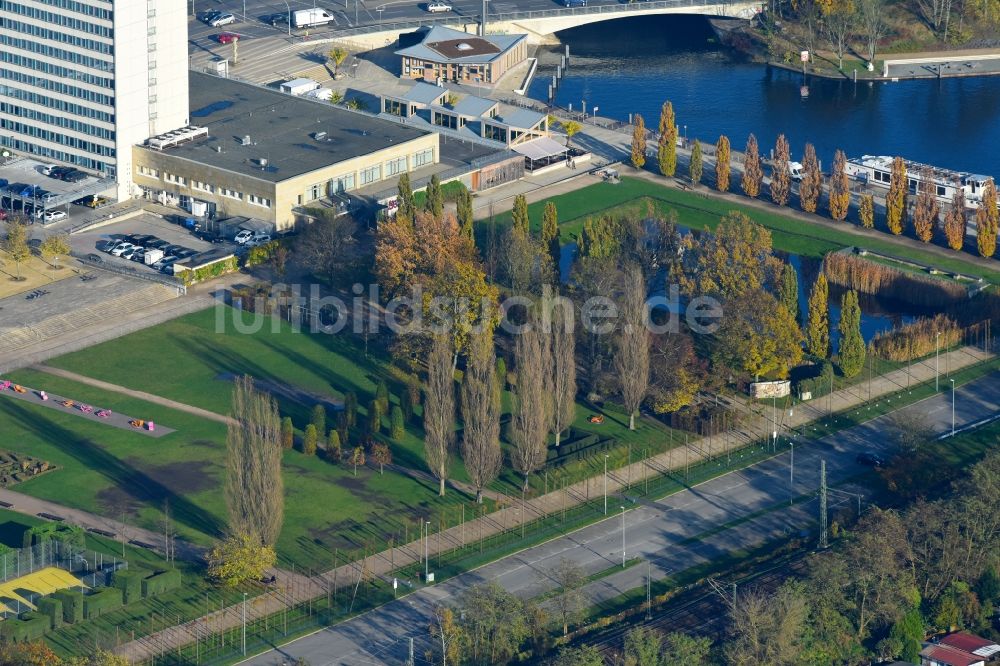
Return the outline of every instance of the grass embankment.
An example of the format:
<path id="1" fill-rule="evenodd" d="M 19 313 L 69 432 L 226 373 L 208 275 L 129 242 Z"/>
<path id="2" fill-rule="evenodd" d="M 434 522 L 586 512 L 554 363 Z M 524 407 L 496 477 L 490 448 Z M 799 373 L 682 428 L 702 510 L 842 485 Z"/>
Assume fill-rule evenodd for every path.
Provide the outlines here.
<path id="1" fill-rule="evenodd" d="M 771 231 L 775 249 L 807 257 L 821 258 L 828 252 L 846 247 L 856 246 L 949 271 L 980 276 L 992 283 L 1000 282 L 1000 269 L 985 271 L 981 267 L 963 260 L 963 253 L 955 253 L 954 257 L 940 256 L 921 249 L 916 241 L 898 244 L 876 233 L 865 232 L 849 221 L 835 228 L 821 224 L 808 224 L 775 211 L 763 211 L 757 208 L 719 199 L 708 194 L 681 190 L 638 178 L 622 177 L 620 184 L 598 183 L 567 194 L 552 197 L 559 214 L 562 243 L 575 241 L 588 217 L 631 213 L 645 216 L 649 204 L 657 214 L 665 215 L 672 210 L 676 211 L 679 224 L 694 229 L 714 230 L 722 216 L 733 210 L 742 212 Z M 534 231 L 539 230 L 545 200 L 528 205 Z M 510 211 L 496 215 L 497 224 L 510 224 Z"/>

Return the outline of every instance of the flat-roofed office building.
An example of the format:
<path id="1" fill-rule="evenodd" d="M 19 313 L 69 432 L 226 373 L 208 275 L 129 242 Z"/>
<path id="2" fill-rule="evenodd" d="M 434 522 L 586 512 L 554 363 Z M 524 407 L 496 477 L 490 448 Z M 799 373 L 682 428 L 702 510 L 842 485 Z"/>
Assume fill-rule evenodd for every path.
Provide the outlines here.
<path id="1" fill-rule="evenodd" d="M 135 146 L 136 180 L 147 198 L 218 218 L 243 216 L 271 222 L 277 231 L 289 230 L 296 222 L 296 210 L 341 201 L 346 194 L 394 188 L 403 173 L 429 173 L 440 161 L 438 134 L 325 103 L 202 73 L 191 72 L 191 126 Z"/>
<path id="2" fill-rule="evenodd" d="M 116 178 L 119 199 L 136 193 L 133 185 L 132 146 L 150 137 L 188 124 L 187 3 L 183 0 L 0 0 L 0 145 L 15 151 Z"/>

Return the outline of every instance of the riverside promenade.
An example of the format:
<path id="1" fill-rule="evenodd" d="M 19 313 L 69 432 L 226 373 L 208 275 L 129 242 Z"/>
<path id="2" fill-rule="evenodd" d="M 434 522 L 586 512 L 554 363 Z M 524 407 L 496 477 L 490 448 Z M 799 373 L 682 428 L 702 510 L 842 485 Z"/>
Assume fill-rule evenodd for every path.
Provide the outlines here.
<path id="1" fill-rule="evenodd" d="M 940 369 L 941 387 L 948 386 L 947 375 L 991 359 L 994 355 L 976 347 L 966 346 L 941 354 L 937 361 L 932 357 L 840 390 L 811 402 L 798 404 L 790 413 L 783 410 L 779 419 L 767 408 L 740 427 L 714 436 L 689 441 L 661 454 L 609 471 L 607 485 L 608 495 L 620 495 L 647 479 L 678 471 L 702 461 L 725 456 L 729 452 L 768 437 L 775 426 L 780 437 L 797 430 L 797 437 L 808 437 L 808 426 L 831 414 L 896 399 L 909 388 L 934 379 Z M 428 536 L 427 543 L 418 540 L 392 548 L 313 577 L 282 573 L 276 586 L 246 603 L 247 622 L 273 615 L 298 604 L 346 588 L 353 589 L 363 577 L 372 576 L 391 581 L 394 570 L 422 563 L 424 547 L 431 556 L 443 553 L 484 538 L 514 529 L 527 522 L 557 513 L 603 495 L 605 478 L 597 476 L 522 502 L 515 502 L 495 512 Z M 221 632 L 241 626 L 243 606 L 239 604 L 120 645 L 115 650 L 135 663 L 141 663 Z"/>

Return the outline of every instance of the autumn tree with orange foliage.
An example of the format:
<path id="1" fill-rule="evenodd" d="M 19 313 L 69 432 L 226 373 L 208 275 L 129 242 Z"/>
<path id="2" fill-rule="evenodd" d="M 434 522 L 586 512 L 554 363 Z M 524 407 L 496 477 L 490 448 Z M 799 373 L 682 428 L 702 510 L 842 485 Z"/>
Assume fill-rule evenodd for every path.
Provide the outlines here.
<path id="1" fill-rule="evenodd" d="M 830 183 L 829 204 L 829 210 L 831 218 L 838 221 L 842 221 L 846 219 L 849 210 L 850 200 L 850 189 L 847 175 L 845 171 L 846 157 L 842 150 L 836 150 Z"/>
<path id="2" fill-rule="evenodd" d="M 761 185 L 763 178 L 763 172 L 761 166 L 758 143 L 756 137 L 751 133 L 748 138 L 745 151 L 744 167 L 741 185 L 744 192 L 749 198 L 756 198 L 760 193 Z"/>
<path id="3" fill-rule="evenodd" d="M 980 206 L 976 213 L 977 241 L 979 252 L 983 257 L 992 257 L 996 249 L 998 226 L 997 190 L 994 182 L 991 178 L 984 189 Z"/>
<path id="4" fill-rule="evenodd" d="M 907 207 L 907 197 L 908 187 L 906 167 L 901 157 L 896 157 L 893 161 L 891 170 L 889 191 L 886 197 L 886 222 L 891 234 L 900 235 L 903 229 L 903 222 Z"/>
<path id="5" fill-rule="evenodd" d="M 424 211 L 418 211 L 411 222 L 405 218 L 393 219 L 380 224 L 377 233 L 375 253 L 375 273 L 386 299 L 406 294 L 413 285 L 426 283 L 439 274 L 448 266 L 458 263 L 476 263 L 477 257 L 474 242 L 462 233 L 454 216 L 450 214 L 437 218 Z"/>
<path id="6" fill-rule="evenodd" d="M 790 151 L 789 144 L 784 134 L 777 136 L 774 155 L 774 160 L 770 184 L 770 193 L 772 201 L 782 207 L 788 203 L 790 191 L 790 173 L 789 169 Z"/>
<path id="7" fill-rule="evenodd" d="M 802 166 L 802 179 L 799 187 L 800 207 L 807 212 L 814 213 L 817 209 L 822 189 L 822 175 L 814 146 L 810 143 L 806 143 L 804 152 Z"/>
<path id="8" fill-rule="evenodd" d="M 934 229 L 938 222 L 939 208 L 935 193 L 935 185 L 929 173 L 924 173 L 919 184 L 913 215 L 913 223 L 916 236 L 925 243 L 931 242 Z"/>
<path id="9" fill-rule="evenodd" d="M 951 207 L 946 214 L 944 219 L 943 230 L 948 246 L 955 251 L 960 251 L 964 244 L 964 240 L 966 224 L 965 199 L 963 190 L 957 189 L 952 201 Z"/>
<path id="10" fill-rule="evenodd" d="M 730 164 L 731 154 L 730 141 L 725 135 L 721 135 L 718 140 L 716 146 L 716 162 L 715 166 L 716 184 L 717 191 L 724 192 L 729 191 L 730 177 Z"/>

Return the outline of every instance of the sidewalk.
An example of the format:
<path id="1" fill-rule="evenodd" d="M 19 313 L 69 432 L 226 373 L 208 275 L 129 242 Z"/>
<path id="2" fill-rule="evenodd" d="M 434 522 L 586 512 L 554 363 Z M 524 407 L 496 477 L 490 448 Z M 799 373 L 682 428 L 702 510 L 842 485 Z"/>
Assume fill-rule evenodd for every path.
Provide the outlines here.
<path id="1" fill-rule="evenodd" d="M 290 585 L 257 598 L 247 609 L 248 621 L 266 616 L 301 601 L 356 584 L 364 574 L 389 579 L 395 570 L 422 562 L 423 548 L 435 555 L 499 533 L 603 495 L 604 477 L 592 477 L 568 487 L 507 507 L 428 537 L 427 544 L 419 540 L 378 553 L 311 578 L 306 582 L 298 580 Z M 773 423 L 765 409 L 764 415 L 750 419 L 745 427 L 711 437 L 695 440 L 648 459 L 608 472 L 607 493 L 616 495 L 643 481 L 721 455 L 769 435 Z M 837 391 L 816 401 L 799 405 L 789 415 L 783 412 L 778 428 L 782 432 L 798 429 L 833 412 L 841 411 L 905 390 L 935 377 L 935 363 L 932 357 L 873 379 L 870 383 L 866 382 Z M 238 626 L 242 617 L 232 609 L 226 612 L 217 612 L 196 620 L 123 645 L 117 652 L 139 662 L 160 652 L 173 650 L 216 632 Z M 938 367 L 953 372 L 994 357 L 976 348 L 965 347 L 940 355 Z"/>

